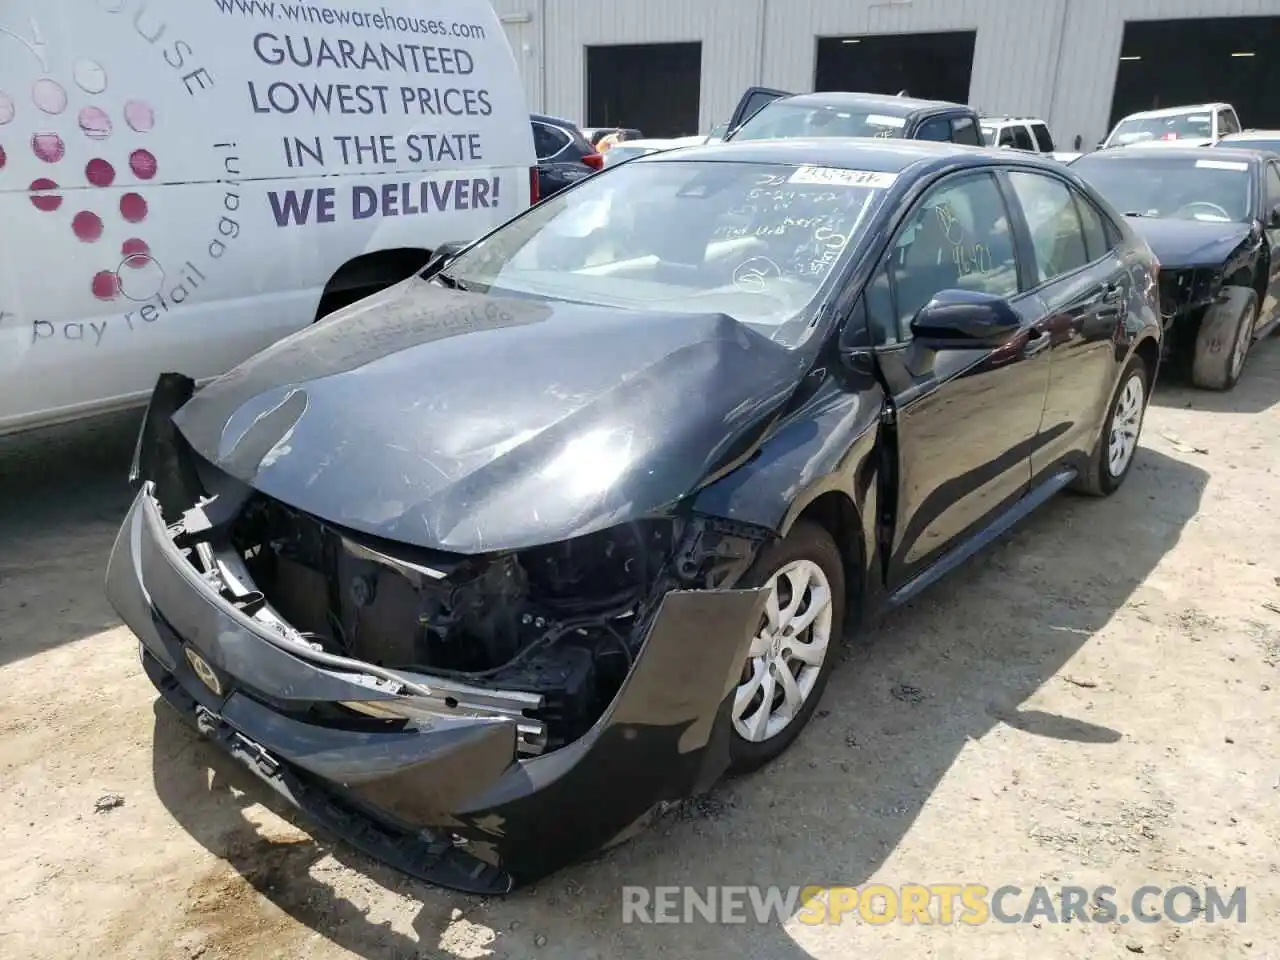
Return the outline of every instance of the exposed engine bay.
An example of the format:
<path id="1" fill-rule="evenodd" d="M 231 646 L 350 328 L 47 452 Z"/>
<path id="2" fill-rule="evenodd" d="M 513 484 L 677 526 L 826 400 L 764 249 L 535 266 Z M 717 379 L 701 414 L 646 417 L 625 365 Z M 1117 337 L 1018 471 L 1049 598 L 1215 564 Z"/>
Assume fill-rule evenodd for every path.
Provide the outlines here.
<path id="1" fill-rule="evenodd" d="M 602 714 L 625 681 L 663 596 L 672 589 L 729 587 L 749 565 L 763 534 L 719 519 L 665 517 L 623 525 L 559 543 L 482 556 L 447 554 L 357 535 L 243 487 L 202 461 L 196 468 L 205 489 L 223 489 L 184 508 L 167 496 L 170 535 L 198 571 L 241 611 L 289 641 L 337 664 L 367 665 L 373 677 L 407 679 L 405 693 L 416 693 L 411 681 L 423 681 L 444 709 L 514 715 L 520 722 L 519 751 L 527 756 L 553 750 L 582 736 Z M 391 711 L 358 718 L 403 724 L 407 716 Z"/>
<path id="2" fill-rule="evenodd" d="M 1189 338 L 1189 342 L 1194 343 L 1200 315 L 1211 305 L 1222 285 L 1222 272 L 1220 267 L 1194 267 L 1190 268 L 1162 268 L 1160 272 L 1160 306 L 1162 326 L 1166 335 L 1165 344 L 1166 352 L 1173 348 L 1173 339 Z"/>

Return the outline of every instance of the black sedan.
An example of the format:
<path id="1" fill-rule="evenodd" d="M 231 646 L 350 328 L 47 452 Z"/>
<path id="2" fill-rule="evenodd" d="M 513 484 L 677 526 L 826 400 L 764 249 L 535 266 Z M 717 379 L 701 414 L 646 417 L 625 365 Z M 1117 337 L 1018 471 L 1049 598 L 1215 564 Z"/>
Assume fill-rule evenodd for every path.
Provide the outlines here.
<path id="1" fill-rule="evenodd" d="M 1207 389 L 1230 390 L 1240 380 L 1251 344 L 1277 327 L 1280 316 L 1280 157 L 1249 150 L 1221 147 L 1139 147 L 1095 152 L 1075 160 L 1070 167 L 1102 193 L 1146 240 L 1160 261 L 1161 306 L 1166 335 L 1164 346 L 1168 358 L 1190 375 L 1194 384 Z"/>
<path id="2" fill-rule="evenodd" d="M 641 157 L 577 184 L 397 286 L 335 313 L 199 390 L 175 373 L 157 383 L 135 456 L 136 497 L 113 549 L 106 586 L 113 605 L 140 639 L 143 668 L 169 703 L 311 816 L 368 852 L 435 884 L 498 893 L 621 840 L 667 803 L 778 757 L 814 715 L 841 637 L 867 614 L 913 597 L 1061 489 L 1110 495 L 1130 472 L 1161 346 L 1154 259 L 1126 222 L 1065 166 L 1020 155 L 940 144 L 848 140 L 725 144 Z"/>

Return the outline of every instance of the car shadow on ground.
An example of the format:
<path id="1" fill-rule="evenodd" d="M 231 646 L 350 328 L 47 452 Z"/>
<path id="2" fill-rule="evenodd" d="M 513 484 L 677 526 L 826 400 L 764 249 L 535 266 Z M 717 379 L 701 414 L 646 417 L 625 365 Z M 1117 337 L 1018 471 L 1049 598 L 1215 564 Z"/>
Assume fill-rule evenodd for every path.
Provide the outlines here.
<path id="1" fill-rule="evenodd" d="M 1208 474 L 1192 465 L 1143 448 L 1125 487 L 1107 501 L 1061 496 L 951 577 L 847 645 L 814 722 L 788 753 L 764 772 L 722 783 L 712 794 L 684 804 L 627 844 L 504 898 L 481 900 L 414 882 L 312 831 L 304 842 L 271 840 L 249 820 L 251 806 L 274 799 L 268 790 L 211 745 L 201 743 L 162 705 L 157 705 L 154 781 L 159 798 L 187 832 L 235 871 L 231 875 L 306 927 L 360 956 L 611 957 L 673 950 L 683 956 L 797 958 L 809 956 L 778 919 L 768 923 L 703 924 L 692 938 L 688 928 L 622 923 L 622 886 L 861 884 L 873 876 L 904 837 L 964 747 L 1005 726 L 1024 734 L 1073 742 L 1102 761 L 1125 732 L 1024 706 L 1127 603 L 1198 510 Z M 401 903 L 405 914 L 394 923 L 384 923 L 387 899 Z M 381 903 L 376 919 L 367 914 L 370 897 Z M 329 855 L 356 872 L 336 868 Z"/>
<path id="2" fill-rule="evenodd" d="M 1189 376 L 1179 373 L 1162 373 L 1151 401 L 1153 405 L 1169 408 L 1182 408 L 1229 414 L 1256 414 L 1271 410 L 1280 400 L 1280 330 L 1253 344 L 1240 380 L 1236 387 L 1227 393 L 1197 389 L 1191 385 Z"/>
<path id="3" fill-rule="evenodd" d="M 0 558 L 0 667 L 114 627 L 120 622 L 106 599 L 102 588 L 109 551 L 132 498 L 126 479 L 142 414 L 136 411 L 91 419 L 53 429 L 0 438 L 0 543 L 6 548 Z"/>

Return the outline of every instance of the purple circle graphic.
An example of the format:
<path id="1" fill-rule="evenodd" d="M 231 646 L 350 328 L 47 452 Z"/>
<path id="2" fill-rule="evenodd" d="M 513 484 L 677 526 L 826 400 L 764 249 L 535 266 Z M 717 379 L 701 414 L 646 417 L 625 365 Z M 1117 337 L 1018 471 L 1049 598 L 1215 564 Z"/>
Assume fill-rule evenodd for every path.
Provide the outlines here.
<path id="1" fill-rule="evenodd" d="M 33 101 L 38 108 L 45 113 L 53 115 L 59 114 L 67 107 L 67 94 L 61 85 L 49 78 L 42 78 L 34 84 L 32 94 Z"/>
<path id="2" fill-rule="evenodd" d="M 101 238 L 103 231 L 103 222 L 97 214 L 89 211 L 81 211 L 75 215 L 72 221 L 72 227 L 75 234 L 82 242 L 91 243 Z"/>
<path id="3" fill-rule="evenodd" d="M 151 255 L 149 245 L 143 240 L 139 238 L 129 238 L 122 243 L 121 251 L 125 264 L 134 269 L 140 269 L 145 266 Z"/>
<path id="4" fill-rule="evenodd" d="M 57 163 L 62 159 L 65 153 L 65 146 L 63 140 L 55 133 L 39 133 L 34 135 L 31 140 L 32 149 L 37 158 L 47 163 Z"/>
<path id="5" fill-rule="evenodd" d="M 108 187 L 115 181 L 115 168 L 106 160 L 99 158 L 94 158 L 87 163 L 85 171 L 86 178 L 91 185 L 99 187 Z"/>
<path id="6" fill-rule="evenodd" d="M 57 210 L 61 205 L 63 198 L 57 194 L 51 194 L 46 191 L 58 189 L 57 183 L 47 178 L 39 178 L 30 184 L 29 189 L 34 195 L 30 198 L 33 205 L 42 212 L 52 212 Z"/>
<path id="7" fill-rule="evenodd" d="M 5 125 L 12 121 L 15 115 L 16 110 L 13 98 L 3 91 L 0 91 L 0 125 Z"/>
<path id="8" fill-rule="evenodd" d="M 98 140 L 106 139 L 111 134 L 112 128 L 111 120 L 104 110 L 95 106 L 89 106 L 82 109 L 79 113 L 79 124 L 83 133 L 91 139 Z"/>
<path id="9" fill-rule="evenodd" d="M 91 94 L 99 94 L 106 90 L 107 84 L 107 76 L 101 65 L 94 61 L 86 58 L 76 61 L 73 67 L 73 74 L 76 84 L 85 92 Z"/>
<path id="10" fill-rule="evenodd" d="M 119 206 L 122 217 L 127 221 L 133 223 L 141 222 L 147 215 L 148 209 L 146 201 L 140 194 L 134 192 L 124 193 L 120 199 Z"/>
<path id="11" fill-rule="evenodd" d="M 129 127 L 136 132 L 143 133 L 148 132 L 153 128 L 155 121 L 154 109 L 146 102 L 138 100 L 129 100 L 124 107 L 124 116 Z"/>
<path id="12" fill-rule="evenodd" d="M 144 149 L 139 149 L 132 152 L 130 156 L 130 167 L 136 177 L 142 180 L 151 180 L 157 173 L 157 160 L 151 152 Z"/>
<path id="13" fill-rule="evenodd" d="M 91 287 L 94 297 L 103 300 L 112 300 L 118 295 L 120 287 L 118 277 L 115 272 L 103 270 L 95 274 L 91 282 Z"/>

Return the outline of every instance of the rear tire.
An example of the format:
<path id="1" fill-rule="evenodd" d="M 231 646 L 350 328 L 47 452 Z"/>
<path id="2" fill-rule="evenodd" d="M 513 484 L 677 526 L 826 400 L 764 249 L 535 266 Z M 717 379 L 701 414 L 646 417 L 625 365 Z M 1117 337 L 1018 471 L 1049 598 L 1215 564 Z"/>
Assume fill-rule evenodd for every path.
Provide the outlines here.
<path id="1" fill-rule="evenodd" d="M 1239 383 L 1252 342 L 1252 336 L 1259 310 L 1259 301 L 1255 291 L 1246 287 L 1229 287 L 1224 302 L 1213 304 L 1204 314 L 1195 344 L 1191 380 L 1196 387 L 1218 391 L 1229 391 Z"/>
<path id="2" fill-rule="evenodd" d="M 1104 497 L 1113 494 L 1123 483 L 1130 471 L 1136 456 L 1149 395 L 1150 373 L 1141 357 L 1133 355 L 1122 373 L 1101 434 L 1089 463 L 1088 470 L 1078 478 L 1074 486 L 1075 491 L 1091 496 Z"/>
<path id="3" fill-rule="evenodd" d="M 742 676 L 733 696 L 730 773 L 737 774 L 753 771 L 779 756 L 792 744 L 814 713 L 835 664 L 845 621 L 845 573 L 841 553 L 829 533 L 819 524 L 801 520 L 784 539 L 765 548 L 744 577 L 745 586 L 771 586 L 770 600 L 743 667 Z"/>

